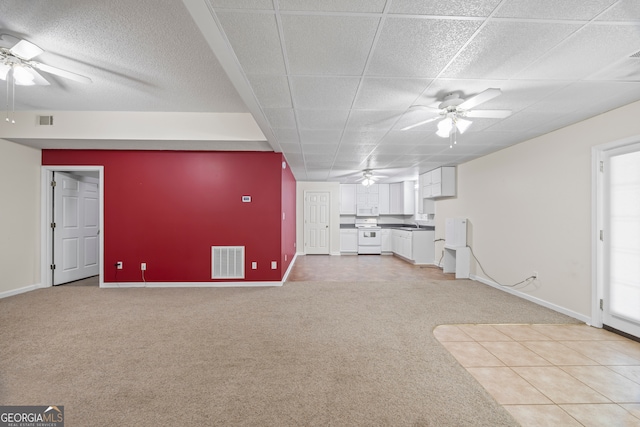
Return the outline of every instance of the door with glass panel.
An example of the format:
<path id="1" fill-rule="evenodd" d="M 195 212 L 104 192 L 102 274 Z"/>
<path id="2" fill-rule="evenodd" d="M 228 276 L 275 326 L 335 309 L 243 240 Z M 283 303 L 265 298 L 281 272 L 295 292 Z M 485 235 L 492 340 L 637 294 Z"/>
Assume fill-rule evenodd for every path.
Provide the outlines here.
<path id="1" fill-rule="evenodd" d="M 603 311 L 603 324 L 640 338 L 640 143 L 603 152 L 603 211 L 604 226 L 600 237 L 603 243 Z"/>

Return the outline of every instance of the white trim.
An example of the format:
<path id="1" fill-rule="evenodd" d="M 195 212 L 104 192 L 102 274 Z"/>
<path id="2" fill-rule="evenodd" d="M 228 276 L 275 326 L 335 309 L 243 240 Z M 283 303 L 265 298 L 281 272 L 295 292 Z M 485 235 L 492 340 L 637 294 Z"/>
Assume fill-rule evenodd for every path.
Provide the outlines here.
<path id="1" fill-rule="evenodd" d="M 602 198 L 603 194 L 603 174 L 599 173 L 600 162 L 604 160 L 605 154 L 608 151 L 620 148 L 640 142 L 640 134 L 623 139 L 614 141 L 592 147 L 592 227 L 592 246 L 591 250 L 592 258 L 592 310 L 590 322 L 592 326 L 603 327 L 603 312 L 600 308 L 599 302 L 604 296 L 604 278 L 603 273 L 604 269 L 603 248 L 601 241 L 599 239 L 599 230 L 604 229 L 604 206 Z"/>
<path id="2" fill-rule="evenodd" d="M 297 258 L 298 254 L 296 253 L 290 263 L 282 279 L 282 283 L 286 282 L 287 279 L 289 275 L 292 270 Z"/>
<path id="3" fill-rule="evenodd" d="M 34 285 L 30 285 L 23 287 L 19 288 L 10 290 L 8 291 L 0 292 L 0 299 L 1 299 L 28 292 L 39 289 L 45 287 L 40 284 L 32 284 Z"/>
<path id="4" fill-rule="evenodd" d="M 98 183 L 99 199 L 99 247 L 98 258 L 100 263 L 99 268 L 99 283 L 101 288 L 104 282 L 104 166 L 81 166 L 59 165 L 47 165 L 41 167 L 41 282 L 40 287 L 51 287 L 52 278 L 51 274 L 50 265 L 52 257 L 51 252 L 52 242 L 49 223 L 51 203 L 51 190 L 50 181 L 52 172 L 62 172 L 66 171 L 71 172 L 98 172 L 99 184 Z"/>
<path id="5" fill-rule="evenodd" d="M 242 281 L 238 282 L 109 282 L 100 284 L 100 288 L 180 288 L 203 287 L 215 288 L 230 287 L 279 287 L 283 285 L 283 281 L 266 281 L 262 282 L 256 281 Z"/>
<path id="6" fill-rule="evenodd" d="M 507 287 L 502 286 L 490 280 L 471 274 L 470 279 L 477 281 L 503 291 L 542 306 L 584 322 L 590 325 L 590 318 L 586 316 L 560 306 L 550 303 L 546 301 L 518 291 Z"/>

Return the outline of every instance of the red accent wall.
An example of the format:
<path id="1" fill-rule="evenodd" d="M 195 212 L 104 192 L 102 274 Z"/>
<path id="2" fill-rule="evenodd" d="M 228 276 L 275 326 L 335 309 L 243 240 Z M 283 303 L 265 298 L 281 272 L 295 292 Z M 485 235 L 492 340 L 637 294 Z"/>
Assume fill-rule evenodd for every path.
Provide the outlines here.
<path id="1" fill-rule="evenodd" d="M 280 281 L 295 251 L 295 180 L 288 167 L 282 168 L 283 157 L 281 153 L 261 152 L 213 152 L 82 150 L 42 150 L 42 165 L 91 165 L 104 166 L 104 282 L 136 282 L 142 280 L 140 263 L 147 262 L 145 278 L 148 282 L 211 282 L 211 246 L 245 246 L 245 281 Z M 251 195 L 251 203 L 242 203 L 242 195 Z M 121 260 L 125 268 L 116 271 L 114 264 Z M 276 270 L 271 269 L 271 261 L 279 262 Z M 251 270 L 251 262 L 257 262 L 258 268 Z"/>

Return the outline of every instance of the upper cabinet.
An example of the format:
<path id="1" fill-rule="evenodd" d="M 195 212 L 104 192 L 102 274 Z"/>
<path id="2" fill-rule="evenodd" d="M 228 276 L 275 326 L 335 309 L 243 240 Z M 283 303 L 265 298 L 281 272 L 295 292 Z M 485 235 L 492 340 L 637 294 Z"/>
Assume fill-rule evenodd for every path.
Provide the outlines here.
<path id="1" fill-rule="evenodd" d="M 340 184 L 340 191 L 341 201 L 340 206 L 340 215 L 361 215 L 365 216 L 378 215 L 413 215 L 415 212 L 415 181 L 406 181 L 389 184 L 376 184 L 366 187 L 360 184 Z"/>
<path id="2" fill-rule="evenodd" d="M 421 198 L 427 198 L 450 197 L 456 195 L 456 168 L 453 166 L 448 166 L 435 169 L 420 175 L 420 186 Z"/>
<path id="3" fill-rule="evenodd" d="M 357 184 L 340 184 L 340 214 L 345 215 L 356 215 L 356 190 Z"/>
<path id="4" fill-rule="evenodd" d="M 405 181 L 403 182 L 389 184 L 389 214 L 396 215 L 413 215 L 415 212 L 415 181 Z"/>
<path id="5" fill-rule="evenodd" d="M 390 214 L 390 184 L 378 184 L 379 210 L 379 215 L 385 215 Z"/>

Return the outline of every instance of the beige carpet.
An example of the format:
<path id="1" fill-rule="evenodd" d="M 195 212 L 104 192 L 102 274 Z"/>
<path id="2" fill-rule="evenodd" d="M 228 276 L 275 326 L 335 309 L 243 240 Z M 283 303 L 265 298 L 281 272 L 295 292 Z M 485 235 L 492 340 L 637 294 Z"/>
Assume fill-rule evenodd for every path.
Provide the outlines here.
<path id="1" fill-rule="evenodd" d="M 66 426 L 207 426 L 211 425 L 282 426 L 326 425 L 453 426 L 513 426 L 517 424 L 436 340 L 431 331 L 438 324 L 481 323 L 577 323 L 575 320 L 473 281 L 462 280 L 412 283 L 386 283 L 294 282 L 279 288 L 100 289 L 93 287 L 60 287 L 44 289 L 0 300 L 0 405 L 65 405 Z"/>

